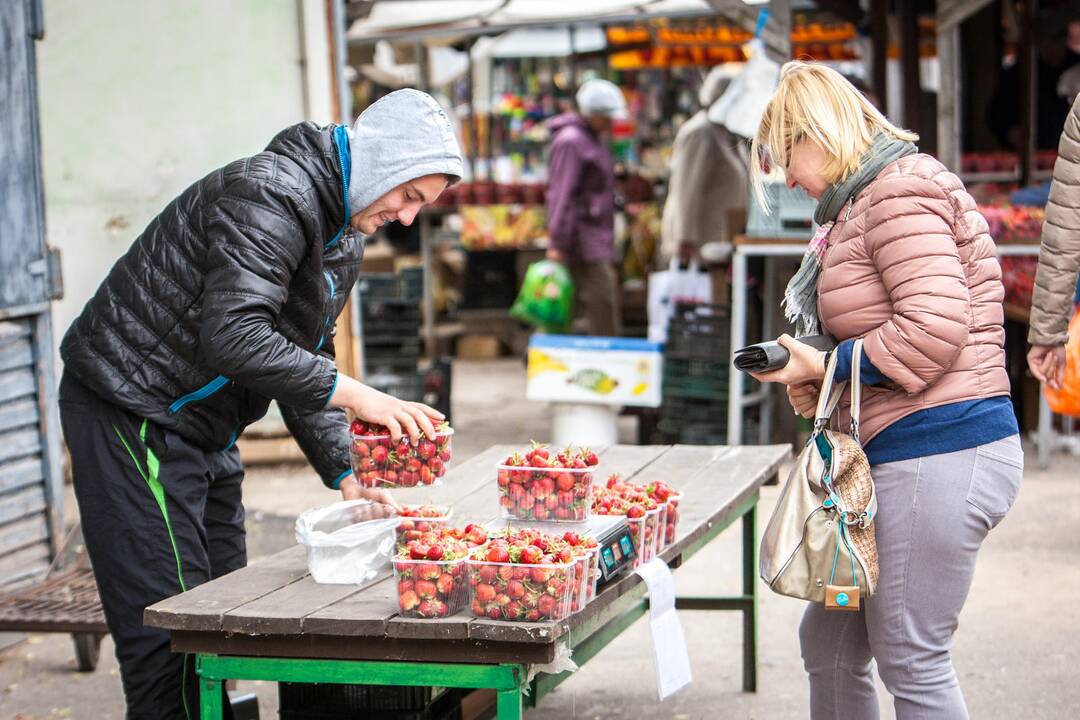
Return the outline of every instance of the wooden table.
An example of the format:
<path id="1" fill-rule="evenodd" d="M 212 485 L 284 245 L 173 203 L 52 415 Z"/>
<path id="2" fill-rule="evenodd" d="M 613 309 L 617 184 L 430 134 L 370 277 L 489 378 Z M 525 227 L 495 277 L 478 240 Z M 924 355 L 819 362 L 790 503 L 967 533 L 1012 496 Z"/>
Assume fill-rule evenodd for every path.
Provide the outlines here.
<path id="1" fill-rule="evenodd" d="M 228 679 L 495 689 L 499 720 L 522 717 L 524 701 L 531 705 L 568 676 L 539 674 L 532 682 L 529 696 L 523 697 L 529 665 L 551 662 L 560 644 L 569 644 L 578 665 L 585 663 L 647 611 L 646 587 L 638 575 L 629 575 L 605 588 L 585 609 L 561 623 L 518 623 L 474 618 L 466 612 L 440 621 L 398 618 L 395 586 L 388 568 L 376 582 L 366 587 L 316 584 L 307 573 L 304 551 L 298 546 L 147 608 L 146 624 L 171 630 L 173 651 L 197 654 L 202 718 L 221 719 L 221 683 Z M 617 446 L 602 451 L 598 479 L 616 471 L 636 481 L 666 480 L 686 495 L 680 506 L 681 517 L 676 539 L 660 556 L 675 568 L 741 517 L 742 521 L 742 594 L 734 597 L 681 597 L 676 606 L 687 610 L 734 610 L 743 613 L 743 689 L 756 691 L 757 657 L 757 602 L 756 509 L 761 485 L 776 476 L 790 450 L 788 446 L 727 447 L 705 446 Z M 460 522 L 491 520 L 498 512 L 494 464 L 518 448 L 497 445 L 449 471 L 445 486 L 428 489 L 424 502 L 451 503 Z"/>

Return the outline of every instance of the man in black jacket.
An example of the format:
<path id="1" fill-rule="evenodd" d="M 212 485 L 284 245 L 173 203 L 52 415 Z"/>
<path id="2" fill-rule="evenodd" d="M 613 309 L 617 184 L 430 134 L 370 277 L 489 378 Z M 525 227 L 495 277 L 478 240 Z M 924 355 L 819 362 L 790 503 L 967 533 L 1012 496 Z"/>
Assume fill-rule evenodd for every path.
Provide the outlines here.
<path id="1" fill-rule="evenodd" d="M 392 93 L 368 108 L 351 128 L 304 123 L 284 129 L 263 152 L 216 169 L 166 206 L 115 265 L 67 333 L 60 348 L 65 367 L 60 390 L 61 419 L 71 459 L 83 530 L 121 670 L 129 718 L 190 718 L 198 715 L 193 658 L 170 653 L 168 633 L 142 626 L 144 607 L 244 566 L 246 554 L 241 486 L 244 471 L 234 444 L 236 437 L 276 399 L 289 429 L 325 484 L 351 499 L 365 497 L 393 503 L 385 491 L 361 489 L 350 473 L 346 410 L 367 421 L 387 425 L 394 436 L 434 436 L 433 423 L 442 416 L 428 406 L 397 400 L 336 371 L 332 329 L 358 275 L 365 236 L 390 220 L 409 225 L 418 211 L 462 175 L 462 157 L 448 118 L 430 96 L 412 89 Z"/>

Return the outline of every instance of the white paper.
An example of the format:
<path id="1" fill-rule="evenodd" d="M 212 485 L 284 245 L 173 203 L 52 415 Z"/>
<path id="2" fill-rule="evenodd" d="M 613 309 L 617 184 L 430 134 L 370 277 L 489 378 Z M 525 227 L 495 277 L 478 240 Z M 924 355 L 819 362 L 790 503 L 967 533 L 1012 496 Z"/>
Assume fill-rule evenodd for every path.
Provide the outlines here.
<path id="1" fill-rule="evenodd" d="M 644 580 L 649 590 L 650 604 L 650 624 L 654 663 L 656 669 L 658 696 L 661 701 L 693 681 L 684 633 L 675 608 L 675 591 L 672 573 L 666 563 L 657 557 L 639 567 L 636 571 Z"/>

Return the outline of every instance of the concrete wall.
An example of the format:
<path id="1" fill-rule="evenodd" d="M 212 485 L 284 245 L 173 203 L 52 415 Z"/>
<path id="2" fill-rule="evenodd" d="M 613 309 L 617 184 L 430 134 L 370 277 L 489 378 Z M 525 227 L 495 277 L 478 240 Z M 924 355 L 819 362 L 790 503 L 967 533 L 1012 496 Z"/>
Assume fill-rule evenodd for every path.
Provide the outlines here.
<path id="1" fill-rule="evenodd" d="M 306 119 L 330 122 L 328 60 L 323 0 L 107 0 L 46 0 L 45 38 L 37 47 L 48 243 L 62 250 L 66 297 L 53 305 L 57 343 L 116 258 L 132 243 L 150 219 L 187 186 L 229 161 L 260 151 L 282 127 Z"/>

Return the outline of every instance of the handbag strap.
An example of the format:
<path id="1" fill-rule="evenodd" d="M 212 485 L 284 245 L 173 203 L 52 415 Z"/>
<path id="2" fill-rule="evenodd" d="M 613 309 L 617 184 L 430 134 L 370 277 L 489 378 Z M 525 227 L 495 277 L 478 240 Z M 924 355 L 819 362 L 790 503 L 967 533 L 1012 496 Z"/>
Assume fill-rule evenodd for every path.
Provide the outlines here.
<path id="1" fill-rule="evenodd" d="M 835 373 L 837 361 L 837 353 L 833 352 L 829 358 L 819 395 L 813 434 L 815 435 L 823 430 L 835 411 L 842 396 L 845 383 L 835 384 Z M 850 413 L 851 417 L 851 434 L 860 445 L 859 425 L 861 414 L 862 385 L 861 380 L 861 363 L 863 352 L 863 339 L 856 339 L 852 349 L 851 375 L 849 383 L 851 399 Z"/>

